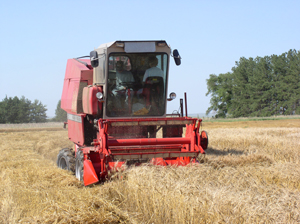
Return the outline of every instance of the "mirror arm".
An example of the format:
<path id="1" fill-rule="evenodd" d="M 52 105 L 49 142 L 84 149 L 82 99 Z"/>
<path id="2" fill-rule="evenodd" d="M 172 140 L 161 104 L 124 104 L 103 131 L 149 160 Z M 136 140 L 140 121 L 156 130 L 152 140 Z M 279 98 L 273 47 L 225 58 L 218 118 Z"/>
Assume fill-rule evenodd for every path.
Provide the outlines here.
<path id="1" fill-rule="evenodd" d="M 92 68 L 93 70 L 93 67 L 87 63 L 78 59 L 79 58 L 72 58 L 74 59 L 80 63 L 84 64 L 87 68 L 91 70 Z M 81 56 L 80 58 L 82 58 Z"/>

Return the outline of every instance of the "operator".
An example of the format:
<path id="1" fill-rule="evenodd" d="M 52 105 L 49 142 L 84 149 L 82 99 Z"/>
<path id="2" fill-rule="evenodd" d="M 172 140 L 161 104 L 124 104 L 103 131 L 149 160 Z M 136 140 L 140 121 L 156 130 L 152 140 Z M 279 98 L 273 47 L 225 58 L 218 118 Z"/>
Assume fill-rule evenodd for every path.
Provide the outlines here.
<path id="1" fill-rule="evenodd" d="M 156 56 L 150 56 L 148 60 L 149 68 L 145 71 L 143 79 L 143 88 L 138 90 L 137 93 L 138 98 L 143 99 L 147 113 L 156 114 L 160 114 L 160 110 L 161 110 L 159 103 L 161 99 L 164 87 L 163 78 L 164 80 L 164 74 L 162 70 L 160 68 L 156 67 L 158 64 L 158 60 Z M 159 79 L 155 78 L 152 80 L 146 80 L 150 78 L 151 77 L 159 77 Z M 138 113 L 140 111 L 138 111 L 134 113 Z M 160 82 L 160 78 L 162 79 Z"/>
<path id="2" fill-rule="evenodd" d="M 158 61 L 157 57 L 153 56 L 152 56 L 148 58 L 149 67 L 151 67 L 147 69 L 144 74 L 143 81 L 143 86 L 144 86 L 146 81 L 148 77 L 152 77 L 156 76 L 164 78 L 164 74 L 162 70 L 160 68 L 156 67 L 158 65 Z M 142 88 L 137 91 L 138 96 L 139 95 L 142 94 L 143 90 L 143 88 Z"/>
<path id="3" fill-rule="evenodd" d="M 116 89 L 118 90 L 122 90 L 126 89 L 126 83 L 132 83 L 134 82 L 134 78 L 131 72 L 126 70 L 124 70 L 124 66 L 123 61 L 117 61 L 116 66 Z"/>
<path id="4" fill-rule="evenodd" d="M 116 86 L 114 90 L 112 90 L 113 94 L 117 97 L 117 107 L 124 107 L 124 101 L 127 105 L 128 97 L 128 92 L 126 91 L 130 91 L 130 95 L 132 96 L 133 94 L 133 90 L 129 88 L 128 88 L 126 84 L 135 82 L 134 81 L 134 78 L 131 72 L 126 70 L 124 70 L 124 65 L 123 61 L 117 61 L 116 66 Z"/>
<path id="5" fill-rule="evenodd" d="M 152 55 L 149 59 L 149 66 L 150 68 L 146 70 L 143 78 L 143 82 L 144 84 L 146 80 L 149 76 L 150 77 L 156 76 L 161 77 L 163 78 L 164 76 L 163 72 L 160 68 L 156 67 L 158 65 L 158 61 L 157 57 L 153 56 Z"/>

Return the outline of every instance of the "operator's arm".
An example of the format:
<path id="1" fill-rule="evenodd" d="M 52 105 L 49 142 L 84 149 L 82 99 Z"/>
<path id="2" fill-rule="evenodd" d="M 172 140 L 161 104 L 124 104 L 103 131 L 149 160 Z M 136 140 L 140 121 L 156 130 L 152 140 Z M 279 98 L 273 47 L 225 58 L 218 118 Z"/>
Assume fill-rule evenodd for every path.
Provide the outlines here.
<path id="1" fill-rule="evenodd" d="M 116 89 L 118 90 L 122 90 L 126 88 L 126 87 L 122 85 L 122 80 L 120 76 L 123 75 L 118 73 L 116 75 Z"/>

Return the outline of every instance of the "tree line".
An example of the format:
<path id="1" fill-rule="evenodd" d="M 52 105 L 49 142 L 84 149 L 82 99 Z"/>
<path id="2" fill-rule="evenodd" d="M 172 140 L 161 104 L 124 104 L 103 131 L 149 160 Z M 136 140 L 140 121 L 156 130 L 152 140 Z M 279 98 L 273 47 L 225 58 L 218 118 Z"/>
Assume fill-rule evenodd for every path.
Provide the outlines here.
<path id="1" fill-rule="evenodd" d="M 42 104 L 39 100 L 35 100 L 32 102 L 28 99 L 23 96 L 19 99 L 17 96 L 13 97 L 6 97 L 0 102 L 0 123 L 4 124 L 11 123 L 38 123 L 52 121 L 67 121 L 67 113 L 60 108 L 61 101 L 58 102 L 57 107 L 55 111 L 55 117 L 51 119 L 47 119 L 46 111 L 47 111 L 46 105 Z"/>
<path id="2" fill-rule="evenodd" d="M 12 97 L 7 98 L 9 97 L 6 96 L 0 103 L 0 123 L 35 123 L 46 122 L 47 117 L 46 112 L 47 111 L 46 106 L 42 104 L 39 100 L 34 100 L 34 102 L 32 102 L 28 99 L 26 99 L 23 95 L 20 99 L 16 96 L 12 98 Z"/>
<path id="3" fill-rule="evenodd" d="M 32 102 L 28 99 L 23 96 L 19 99 L 17 96 L 13 97 L 6 97 L 0 102 L 0 124 L 33 123 L 39 123 L 51 121 L 60 121 L 64 122 L 67 121 L 67 114 L 60 106 L 61 102 L 59 99 L 55 112 L 55 117 L 50 119 L 47 118 L 46 110 L 47 111 L 46 105 L 42 104 L 39 100 L 35 100 Z"/>
<path id="4" fill-rule="evenodd" d="M 235 64 L 231 72 L 217 75 L 211 74 L 207 82 L 207 91 L 206 96 L 211 95 L 210 106 L 205 113 L 209 114 L 212 110 L 216 112 L 216 117 L 224 117 L 228 116 L 233 117 L 257 117 L 277 115 L 287 115 L 300 114 L 300 51 L 290 50 L 280 55 L 264 56 L 266 57 L 246 58 L 242 57 Z"/>

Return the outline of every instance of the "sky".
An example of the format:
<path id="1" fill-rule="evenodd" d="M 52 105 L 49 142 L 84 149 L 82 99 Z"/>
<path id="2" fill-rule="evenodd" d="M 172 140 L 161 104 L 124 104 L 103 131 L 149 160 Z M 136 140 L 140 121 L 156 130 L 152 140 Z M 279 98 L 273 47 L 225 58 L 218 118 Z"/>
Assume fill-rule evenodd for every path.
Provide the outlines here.
<path id="1" fill-rule="evenodd" d="M 41 1 L 8 1 L 0 0 L 0 102 L 6 97 L 23 96 L 32 101 L 38 99 L 47 107 L 47 117 L 54 117 L 57 104 L 61 97 L 67 59 L 87 55 L 101 44 L 118 40 L 166 40 L 172 49 L 178 49 L 183 61 L 179 67 L 171 60 L 169 76 L 169 92 L 175 92 L 178 98 L 168 103 L 168 114 L 179 108 L 179 99 L 184 97 L 184 92 L 187 93 L 188 114 L 204 113 L 210 105 L 210 96 L 206 96 L 207 89 L 206 82 L 210 74 L 228 73 L 241 57 L 262 57 L 274 54 L 279 55 L 291 49 L 300 50 L 300 0 L 255 0 L 249 1 L 239 0 L 213 0 L 207 1 L 195 0 L 177 1 L 179 0 L 123 1 L 119 0 L 109 1 L 98 0 L 94 1 L 63 0 Z"/>

